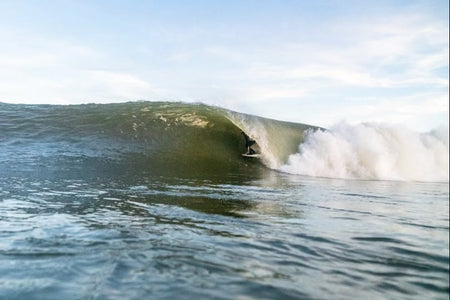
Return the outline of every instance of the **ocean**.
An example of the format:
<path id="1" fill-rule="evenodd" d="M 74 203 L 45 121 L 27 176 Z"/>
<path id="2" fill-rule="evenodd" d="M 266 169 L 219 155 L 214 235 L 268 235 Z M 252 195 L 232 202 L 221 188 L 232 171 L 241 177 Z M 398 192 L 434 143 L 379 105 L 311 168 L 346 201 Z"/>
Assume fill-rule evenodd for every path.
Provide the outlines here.
<path id="1" fill-rule="evenodd" d="M 448 128 L 420 133 L 395 125 L 370 123 L 355 125 L 341 123 L 327 129 L 301 124 L 277 121 L 206 105 L 169 102 L 132 102 L 119 104 L 53 105 L 21 105 L 0 103 L 0 299 L 449 299 L 449 235 Z M 241 157 L 245 150 L 242 130 L 253 138 L 261 158 Z"/>

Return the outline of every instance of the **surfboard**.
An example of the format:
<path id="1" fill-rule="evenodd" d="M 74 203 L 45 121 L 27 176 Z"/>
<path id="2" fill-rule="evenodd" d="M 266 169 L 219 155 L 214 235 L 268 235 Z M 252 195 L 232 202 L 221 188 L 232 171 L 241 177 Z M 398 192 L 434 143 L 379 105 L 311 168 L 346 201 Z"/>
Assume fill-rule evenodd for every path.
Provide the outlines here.
<path id="1" fill-rule="evenodd" d="M 262 156 L 259 154 L 247 154 L 246 153 L 242 154 L 243 157 L 254 158 L 259 158 Z"/>

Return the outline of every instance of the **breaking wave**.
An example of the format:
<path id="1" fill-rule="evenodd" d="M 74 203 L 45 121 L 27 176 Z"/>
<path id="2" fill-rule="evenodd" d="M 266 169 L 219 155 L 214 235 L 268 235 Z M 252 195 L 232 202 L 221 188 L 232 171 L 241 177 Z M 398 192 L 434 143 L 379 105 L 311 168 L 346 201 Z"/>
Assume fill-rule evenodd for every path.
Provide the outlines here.
<path id="1" fill-rule="evenodd" d="M 202 174 L 206 177 L 217 174 L 250 173 L 267 168 L 287 173 L 313 176 L 360 179 L 435 181 L 448 181 L 448 132 L 444 129 L 422 134 L 401 127 L 379 124 L 361 124 L 355 126 L 341 123 L 328 130 L 309 125 L 285 122 L 239 113 L 208 105 L 167 102 L 131 102 L 118 104 L 56 105 L 17 105 L 0 103 L 0 148 L 0 172 L 12 177 L 15 172 L 28 172 L 33 176 L 69 174 L 73 176 L 114 176 L 125 172 L 131 176 L 142 172 L 172 176 L 186 176 Z M 261 159 L 250 159 L 240 156 L 245 150 L 241 129 L 257 142 L 255 148 L 261 155 Z"/>
<path id="2" fill-rule="evenodd" d="M 421 134 L 399 126 L 372 123 L 355 125 L 350 125 L 346 123 L 341 123 L 325 131 L 320 130 L 308 133 L 304 143 L 300 144 L 297 153 L 290 155 L 286 163 L 280 166 L 279 170 L 293 174 L 338 178 L 415 181 L 429 181 L 448 182 L 449 176 L 449 152 L 448 131 L 444 128 Z"/>

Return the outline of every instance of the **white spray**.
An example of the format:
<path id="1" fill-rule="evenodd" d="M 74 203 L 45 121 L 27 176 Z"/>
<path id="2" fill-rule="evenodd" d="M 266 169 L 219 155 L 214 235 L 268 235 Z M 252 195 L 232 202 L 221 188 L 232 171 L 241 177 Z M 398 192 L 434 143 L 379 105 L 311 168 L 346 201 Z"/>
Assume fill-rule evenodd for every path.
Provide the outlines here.
<path id="1" fill-rule="evenodd" d="M 287 163 L 277 169 L 287 173 L 326 177 L 341 178 L 393 180 L 438 181 L 448 182 L 449 176 L 449 153 L 448 130 L 443 128 L 427 133 L 418 133 L 399 126 L 380 124 L 367 124 L 351 125 L 341 122 L 327 131 L 316 131 L 308 133 L 305 141 L 299 147 L 299 152 L 289 156 Z"/>

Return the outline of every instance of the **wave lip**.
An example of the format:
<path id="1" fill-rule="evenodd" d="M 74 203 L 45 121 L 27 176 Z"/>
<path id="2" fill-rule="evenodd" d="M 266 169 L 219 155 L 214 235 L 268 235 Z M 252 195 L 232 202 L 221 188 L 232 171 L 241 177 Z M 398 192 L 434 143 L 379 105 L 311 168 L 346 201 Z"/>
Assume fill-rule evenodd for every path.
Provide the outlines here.
<path id="1" fill-rule="evenodd" d="M 277 170 L 286 162 L 290 155 L 296 153 L 299 144 L 303 143 L 307 132 L 319 129 L 319 127 L 306 124 L 280 121 L 256 116 L 229 111 L 226 111 L 226 114 L 233 124 L 234 124 L 253 138 L 257 143 L 258 150 L 261 154 L 263 163 L 271 169 Z"/>
<path id="2" fill-rule="evenodd" d="M 278 169 L 282 172 L 312 176 L 355 179 L 384 180 L 417 181 L 449 182 L 449 167 L 448 132 L 443 128 L 426 133 L 418 133 L 399 126 L 383 124 L 367 123 L 356 125 L 352 125 L 342 122 L 326 131 L 319 130 L 308 134 L 304 143 L 300 144 L 296 154 L 290 155 L 286 163 Z"/>

